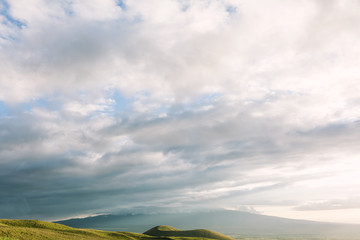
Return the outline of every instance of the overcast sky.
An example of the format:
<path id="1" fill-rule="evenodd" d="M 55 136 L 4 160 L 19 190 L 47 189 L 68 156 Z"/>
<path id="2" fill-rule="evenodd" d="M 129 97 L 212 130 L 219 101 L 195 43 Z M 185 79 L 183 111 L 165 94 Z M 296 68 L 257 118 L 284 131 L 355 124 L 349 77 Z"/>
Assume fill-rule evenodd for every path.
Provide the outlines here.
<path id="1" fill-rule="evenodd" d="M 221 208 L 242 210 L 285 217 L 341 222 L 360 223 L 360 43 L 360 2 L 355 0 L 62 0 L 0 0 L 0 218 L 31 218 L 51 220 L 105 213 L 173 211 Z"/>

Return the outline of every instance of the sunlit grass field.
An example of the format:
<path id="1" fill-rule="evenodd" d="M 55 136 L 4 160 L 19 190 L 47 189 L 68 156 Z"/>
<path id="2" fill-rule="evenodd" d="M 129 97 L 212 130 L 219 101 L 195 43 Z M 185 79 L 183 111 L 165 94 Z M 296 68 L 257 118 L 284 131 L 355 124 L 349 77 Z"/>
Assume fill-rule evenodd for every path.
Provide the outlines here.
<path id="1" fill-rule="evenodd" d="M 183 231 L 166 226 L 168 229 L 163 229 L 164 225 L 158 229 L 154 228 L 148 231 L 150 235 L 136 233 L 107 231 L 88 229 L 78 229 L 59 224 L 35 220 L 4 220 L 0 220 L 0 240 L 49 240 L 53 239 L 60 240 L 83 240 L 87 239 L 91 240 L 104 239 L 140 240 L 206 240 L 215 239 L 219 240 L 227 238 L 231 240 L 231 238 L 212 231 L 204 230 Z M 324 237 L 290 236 L 246 236 L 236 235 L 232 237 L 236 240 L 344 240 L 350 238 L 332 238 Z M 173 231 L 178 233 L 176 234 L 183 232 L 184 234 L 191 233 L 201 234 L 197 237 L 191 237 L 184 235 L 180 236 L 175 234 L 175 232 L 173 237 L 169 232 Z M 166 236 L 161 235 L 160 231 L 164 231 L 168 233 Z"/>
<path id="2" fill-rule="evenodd" d="M 46 222 L 35 220 L 0 220 L 0 240 L 43 240 L 47 239 L 68 240 L 77 239 L 75 240 L 87 239 L 91 240 L 104 239 L 112 239 L 135 240 L 155 240 L 159 239 L 163 240 L 172 239 L 183 239 L 175 237 L 173 238 L 165 237 L 154 237 L 143 234 L 134 233 L 126 232 L 116 232 L 106 231 L 87 229 L 77 229 L 69 227 L 64 225 L 53 223 Z"/>

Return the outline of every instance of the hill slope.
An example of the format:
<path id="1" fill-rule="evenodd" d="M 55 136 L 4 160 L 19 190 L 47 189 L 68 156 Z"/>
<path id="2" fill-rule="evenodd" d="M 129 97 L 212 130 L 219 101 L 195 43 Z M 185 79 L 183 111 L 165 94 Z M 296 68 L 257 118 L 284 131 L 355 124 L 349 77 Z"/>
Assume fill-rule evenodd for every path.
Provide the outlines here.
<path id="1" fill-rule="evenodd" d="M 26 240 L 33 239 L 31 240 L 50 239 L 64 240 L 81 239 L 97 240 L 100 239 L 113 239 L 134 240 L 142 238 L 151 240 L 156 239 L 142 234 L 133 233 L 117 232 L 108 232 L 99 230 L 83 229 L 77 229 L 66 226 L 59 224 L 35 220 L 0 220 L 0 239 L 5 239 L 10 240 L 14 239 L 19 240 Z"/>
<path id="2" fill-rule="evenodd" d="M 156 227 L 155 227 L 145 232 L 144 233 L 144 234 L 152 236 L 162 236 L 183 237 L 194 237 L 205 238 L 221 240 L 233 240 L 232 238 L 222 234 L 212 231 L 204 229 L 190 230 L 182 231 L 178 229 L 168 226 L 161 225 Z"/>
<path id="3" fill-rule="evenodd" d="M 78 229 L 59 224 L 35 220 L 12 220 L 0 219 L 0 240 L 42 240 L 46 239 L 67 240 L 78 240 L 82 239 L 91 240 L 109 239 L 110 240 L 114 239 L 127 240 L 209 240 L 211 239 L 193 237 L 175 236 L 168 237 L 164 236 L 152 236 L 144 234 L 125 232 L 117 232 L 88 229 Z M 166 230 L 174 231 L 174 228 L 167 228 Z M 219 239 L 222 240 L 231 240 L 229 239 Z"/>

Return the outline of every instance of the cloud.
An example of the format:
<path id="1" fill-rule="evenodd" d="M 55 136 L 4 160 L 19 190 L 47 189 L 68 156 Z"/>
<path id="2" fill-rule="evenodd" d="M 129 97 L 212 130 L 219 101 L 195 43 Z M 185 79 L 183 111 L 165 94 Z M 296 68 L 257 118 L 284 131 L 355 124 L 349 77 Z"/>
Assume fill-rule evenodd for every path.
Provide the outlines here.
<path id="1" fill-rule="evenodd" d="M 303 205 L 298 206 L 293 209 L 300 211 L 317 211 L 326 210 L 347 209 L 356 209 L 360 208 L 360 203 L 357 197 L 353 197 L 355 198 L 342 199 L 326 200 L 320 200 L 307 203 Z"/>
<path id="2" fill-rule="evenodd" d="M 250 1 L 180 1 L 170 0 L 160 4 L 156 1 L 51 1 L 34 0 L 30 1 L 1 1 L 0 48 L 0 152 L 1 212 L 4 217 L 57 219 L 122 209 L 169 207 L 222 207 L 229 208 L 290 202 L 298 206 L 320 199 L 342 199 L 351 191 L 357 191 L 359 167 L 357 163 L 359 128 L 358 48 L 355 43 L 359 36 L 356 11 L 357 5 L 349 1 L 333 1 L 324 5 L 322 1 L 287 2 L 279 0 L 254 2 Z M 327 188 L 329 183 L 334 183 L 332 193 Z"/>

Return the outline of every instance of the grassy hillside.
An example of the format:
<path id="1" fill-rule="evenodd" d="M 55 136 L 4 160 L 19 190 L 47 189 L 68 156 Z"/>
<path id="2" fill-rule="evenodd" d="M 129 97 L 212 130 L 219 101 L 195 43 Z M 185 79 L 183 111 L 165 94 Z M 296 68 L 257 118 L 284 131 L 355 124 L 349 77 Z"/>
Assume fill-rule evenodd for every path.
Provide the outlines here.
<path id="1" fill-rule="evenodd" d="M 102 231 L 98 230 L 84 229 L 77 229 L 66 226 L 59 224 L 40 221 L 34 220 L 0 220 L 0 240 L 13 240 L 15 239 L 20 240 L 25 239 L 23 240 L 35 239 L 33 240 L 54 239 L 60 239 L 58 240 L 67 239 L 87 239 L 91 240 L 104 239 L 115 239 L 134 240 L 142 238 L 147 239 L 145 238 L 151 239 L 145 235 L 133 233 L 111 232 Z"/>
<path id="2" fill-rule="evenodd" d="M 183 237 L 192 237 L 205 238 L 221 240 L 232 240 L 232 238 L 222 234 L 212 231 L 204 229 L 190 230 L 182 231 L 178 229 L 169 226 L 165 226 L 161 225 L 153 228 L 145 232 L 144 233 L 144 234 L 152 236 L 162 236 Z"/>
<path id="3" fill-rule="evenodd" d="M 46 240 L 54 239 L 59 240 L 87 240 L 110 239 L 133 240 L 206 240 L 205 237 L 198 238 L 194 237 L 186 237 L 182 236 L 176 237 L 167 237 L 153 236 L 142 234 L 126 232 L 117 232 L 87 229 L 78 229 L 59 224 L 35 220 L 0 220 L 0 240 Z M 167 228 L 163 230 L 175 231 L 175 228 Z"/>
<path id="4" fill-rule="evenodd" d="M 215 232 L 207 230 L 198 230 L 184 231 L 168 226 L 159 226 L 151 229 L 144 234 L 125 232 L 117 232 L 87 229 L 77 229 L 59 224 L 33 220 L 0 220 L 0 240 L 76 240 L 91 240 L 110 239 L 133 240 L 212 240 L 216 239 L 221 240 L 230 240 L 231 238 Z M 346 238 L 336 238 L 298 237 L 270 237 L 238 236 L 235 240 L 336 240 L 343 240 Z M 171 232 L 171 235 L 165 236 L 167 232 Z M 360 238 L 356 237 L 352 240 L 356 240 Z M 155 235 L 159 233 L 159 237 Z"/>

